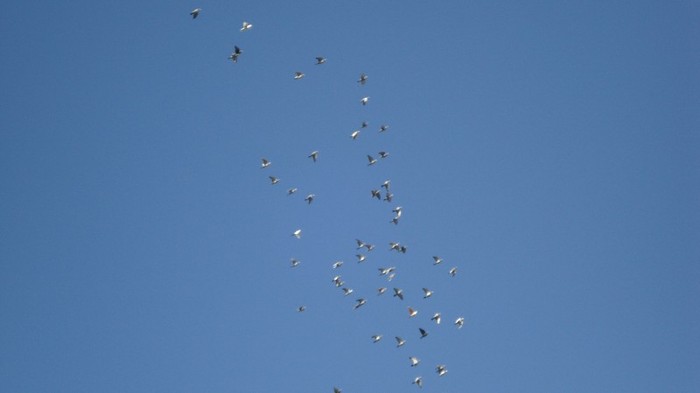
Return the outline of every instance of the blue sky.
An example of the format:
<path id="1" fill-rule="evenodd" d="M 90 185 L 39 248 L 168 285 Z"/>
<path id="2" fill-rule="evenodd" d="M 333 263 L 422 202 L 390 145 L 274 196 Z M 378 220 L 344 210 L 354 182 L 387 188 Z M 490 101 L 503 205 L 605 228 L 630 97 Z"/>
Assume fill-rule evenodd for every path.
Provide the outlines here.
<path id="1" fill-rule="evenodd" d="M 345 393 L 418 391 L 411 381 L 422 375 L 425 392 L 697 392 L 700 388 L 700 136 L 700 43 L 700 4 L 692 1 L 587 2 L 399 1 L 204 1 L 26 2 L 7 4 L 0 18 L 0 270 L 0 390 L 4 392 L 331 392 L 336 385 Z M 390 203 L 371 199 L 370 191 L 390 178 L 395 199 Z M 355 238 L 377 245 L 361 265 L 356 262 Z M 380 286 L 403 288 L 406 300 L 375 294 Z M 330 280 L 338 273 L 355 293 L 346 297 Z M 369 167 L 365 155 L 388 150 L 390 156 Z M 397 267 L 393 282 L 378 275 L 377 267 Z M 236 65 L 226 59 L 236 45 L 244 50 Z M 389 251 L 389 241 L 408 246 L 405 255 Z M 399 225 L 390 224 L 395 206 L 404 207 Z M 364 120 L 370 123 L 355 141 L 349 136 Z M 445 363 L 449 374 L 438 379 L 433 368 Z M 445 319 L 439 327 L 428 319 L 438 310 Z M 393 345 L 396 334 L 408 340 L 401 349 Z M 422 299 L 422 286 L 436 291 L 430 299 Z M 411 369 L 408 356 L 419 356 L 422 364 Z M 362 72 L 370 77 L 365 87 L 355 83 Z M 352 310 L 356 298 L 368 299 L 363 308 Z M 204 10 L 194 21 L 188 13 L 198 6 Z M 452 324 L 459 315 L 466 318 L 462 330 Z M 253 23 L 251 31 L 239 32 L 243 20 Z M 315 149 L 321 153 L 315 164 L 306 156 Z M 270 168 L 260 169 L 261 156 L 272 160 Z M 428 328 L 430 336 L 419 340 L 418 327 Z M 311 206 L 302 201 L 309 192 L 317 195 Z M 327 64 L 314 66 L 315 56 L 326 56 Z M 460 269 L 453 279 L 446 273 L 453 265 Z M 390 124 L 389 132 L 377 133 L 380 124 Z M 446 261 L 433 267 L 433 254 Z M 409 320 L 408 306 L 420 311 Z M 289 258 L 302 260 L 293 270 Z M 282 179 L 272 187 L 269 175 Z M 295 70 L 307 75 L 294 81 Z M 373 345 L 374 333 L 385 337 Z M 299 227 L 303 238 L 290 236 Z M 336 259 L 346 263 L 333 271 Z"/>

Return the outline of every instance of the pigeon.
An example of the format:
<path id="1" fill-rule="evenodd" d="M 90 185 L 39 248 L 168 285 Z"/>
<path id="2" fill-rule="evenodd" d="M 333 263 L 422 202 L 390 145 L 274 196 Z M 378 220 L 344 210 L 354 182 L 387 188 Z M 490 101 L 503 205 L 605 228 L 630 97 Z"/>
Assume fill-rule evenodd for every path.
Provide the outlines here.
<path id="1" fill-rule="evenodd" d="M 304 200 L 307 201 L 308 204 L 311 204 L 315 197 L 315 194 L 310 194 L 306 196 Z"/>
<path id="2" fill-rule="evenodd" d="M 202 10 L 201 8 L 194 8 L 190 13 L 193 19 L 196 19 L 199 15 Z"/>
<path id="3" fill-rule="evenodd" d="M 262 158 L 261 161 L 262 161 L 261 168 L 262 169 L 269 167 L 271 164 L 271 162 L 265 158 Z"/>
<path id="4" fill-rule="evenodd" d="M 413 380 L 412 384 L 416 384 L 419 388 L 422 388 L 422 377 L 418 376 Z"/>
<path id="5" fill-rule="evenodd" d="M 354 292 L 353 289 L 345 287 L 342 288 L 345 296 L 347 296 Z"/>
<path id="6" fill-rule="evenodd" d="M 319 151 L 312 151 L 308 156 L 308 158 L 312 158 L 313 162 L 316 162 L 319 154 Z"/>
<path id="7" fill-rule="evenodd" d="M 375 246 L 372 244 L 365 244 L 364 246 L 368 251 L 372 251 L 373 250 Z"/>
<path id="8" fill-rule="evenodd" d="M 287 194 L 290 195 L 291 195 L 297 192 L 298 189 L 296 188 L 291 188 L 287 190 Z"/>
<path id="9" fill-rule="evenodd" d="M 357 309 L 363 305 L 366 304 L 366 300 L 364 298 L 360 298 L 356 300 L 356 304 L 354 305 L 354 309 Z"/>
<path id="10" fill-rule="evenodd" d="M 302 305 L 301 307 L 300 305 L 297 309 L 298 312 L 304 312 L 306 310 L 306 306 Z"/>
<path id="11" fill-rule="evenodd" d="M 245 21 L 242 22 L 242 26 L 240 30 L 241 32 L 246 31 L 253 27 L 253 25 L 252 24 Z"/>
<path id="12" fill-rule="evenodd" d="M 381 159 L 387 158 L 389 155 L 389 153 L 385 151 L 382 151 L 378 152 L 378 153 Z"/>
<path id="13" fill-rule="evenodd" d="M 404 298 L 402 289 L 398 288 L 393 288 L 394 294 L 394 295 L 392 296 L 397 297 L 401 300 L 405 299 Z"/>
<path id="14" fill-rule="evenodd" d="M 387 278 L 387 281 L 392 281 L 396 274 L 396 273 L 393 272 L 389 274 Z"/>
<path id="15" fill-rule="evenodd" d="M 373 189 L 372 191 L 371 189 L 372 198 L 378 198 L 376 199 L 381 200 L 381 194 L 379 190 Z"/>
<path id="16" fill-rule="evenodd" d="M 333 388 L 334 393 L 342 393 L 342 390 L 336 387 Z"/>
<path id="17" fill-rule="evenodd" d="M 390 222 L 396 225 L 398 225 L 399 219 L 399 217 L 394 217 Z"/>
<path id="18" fill-rule="evenodd" d="M 350 135 L 353 140 L 355 140 L 359 137 L 360 131 L 361 130 L 356 130 L 352 132 L 351 135 Z"/>
<path id="19" fill-rule="evenodd" d="M 381 287 L 376 291 L 378 291 L 378 295 L 381 295 L 385 293 L 387 289 L 386 287 Z"/>
<path id="20" fill-rule="evenodd" d="M 428 336 L 428 332 L 422 328 L 419 328 L 420 336 L 421 339 L 426 337 Z"/>
<path id="21" fill-rule="evenodd" d="M 455 324 L 459 330 L 460 329 L 463 327 L 465 321 L 464 317 L 459 317 L 455 320 Z"/>
<path id="22" fill-rule="evenodd" d="M 420 359 L 414 356 L 409 357 L 409 359 L 411 362 L 411 367 L 415 367 L 416 366 L 420 363 Z"/>
<path id="23" fill-rule="evenodd" d="M 382 132 L 383 132 L 387 131 L 389 128 L 389 126 L 387 125 L 381 125 L 379 129 L 380 134 Z"/>
<path id="24" fill-rule="evenodd" d="M 369 123 L 367 121 L 363 121 L 361 125 L 361 128 L 365 128 L 368 127 Z"/>
<path id="25" fill-rule="evenodd" d="M 409 318 L 414 317 L 417 315 L 418 311 L 412 308 L 413 307 L 408 307 Z"/>
<path id="26" fill-rule="evenodd" d="M 326 58 L 324 57 L 318 56 L 320 57 L 316 57 L 316 65 L 320 65 L 326 63 Z"/>
<path id="27" fill-rule="evenodd" d="M 378 269 L 380 272 L 380 276 L 386 275 L 392 272 L 397 268 L 393 267 L 390 267 L 388 268 L 378 268 Z"/>
<path id="28" fill-rule="evenodd" d="M 397 343 L 396 348 L 403 346 L 406 342 L 404 339 L 398 336 L 396 336 L 395 339 Z"/>
<path id="29" fill-rule="evenodd" d="M 445 365 L 440 365 L 436 366 L 436 371 L 438 375 L 440 377 L 445 375 L 448 371 Z"/>
<path id="30" fill-rule="evenodd" d="M 332 268 L 335 269 L 339 268 L 343 265 L 343 261 L 337 261 L 333 263 Z"/>
<path id="31" fill-rule="evenodd" d="M 363 106 L 366 105 L 367 105 L 368 101 L 370 97 L 368 96 L 364 97 L 360 100 L 360 101 Z"/>
<path id="32" fill-rule="evenodd" d="M 302 233 L 301 229 L 296 229 L 298 230 L 295 230 L 292 234 L 295 238 L 300 239 L 301 237 L 301 231 Z"/>
<path id="33" fill-rule="evenodd" d="M 294 75 L 294 79 L 297 80 L 302 79 L 305 75 L 304 73 L 297 71 Z"/>
<path id="34" fill-rule="evenodd" d="M 391 180 L 385 180 L 381 186 L 381 187 L 385 188 L 387 192 L 391 189 L 390 188 Z"/>
<path id="35" fill-rule="evenodd" d="M 438 256 L 433 256 L 434 261 L 433 265 L 437 265 L 441 263 L 442 263 L 443 259 Z"/>
<path id="36" fill-rule="evenodd" d="M 340 275 L 336 275 L 332 280 L 336 287 L 341 287 L 345 284 L 344 283 L 341 279 L 341 277 Z"/>
<path id="37" fill-rule="evenodd" d="M 424 294 L 423 298 L 426 299 L 432 296 L 433 295 L 433 291 L 432 291 L 427 288 L 422 288 Z"/>
<path id="38" fill-rule="evenodd" d="M 377 343 L 378 342 L 382 339 L 382 335 L 373 335 L 372 337 L 373 343 Z"/>
<path id="39" fill-rule="evenodd" d="M 297 267 L 301 262 L 298 260 L 294 258 L 291 258 L 290 263 L 291 263 L 291 267 Z"/>
<path id="40" fill-rule="evenodd" d="M 234 50 L 230 56 L 229 55 L 229 59 L 233 61 L 235 63 L 237 63 L 238 57 L 241 55 L 242 51 L 238 46 L 234 46 Z"/>
<path id="41" fill-rule="evenodd" d="M 360 78 L 357 82 L 361 85 L 365 85 L 366 81 L 367 81 L 368 77 L 366 74 L 362 73 L 360 76 Z"/>
<path id="42" fill-rule="evenodd" d="M 407 251 L 407 247 L 403 245 L 401 245 L 399 249 L 399 253 L 400 252 L 405 254 Z"/>
<path id="43" fill-rule="evenodd" d="M 394 194 L 389 192 L 386 192 L 384 200 L 387 202 L 391 202 L 393 199 Z"/>
<path id="44" fill-rule="evenodd" d="M 366 257 L 362 254 L 356 254 L 356 256 L 358 259 L 358 263 L 360 263 L 364 261 L 365 261 Z"/>
<path id="45" fill-rule="evenodd" d="M 455 277 L 455 276 L 457 272 L 457 267 L 454 267 L 450 269 L 448 273 L 451 277 Z"/>
<path id="46" fill-rule="evenodd" d="M 391 242 L 389 243 L 390 247 L 390 250 L 394 250 L 399 251 L 401 246 L 399 243 Z"/>
<path id="47" fill-rule="evenodd" d="M 369 163 L 368 165 L 372 165 L 376 163 L 377 161 L 376 159 L 369 155 L 367 155 L 367 156 Z"/>
<path id="48" fill-rule="evenodd" d="M 439 325 L 441 321 L 441 314 L 440 312 L 436 312 L 431 319 L 432 320 L 434 321 Z"/>
<path id="49" fill-rule="evenodd" d="M 400 206 L 398 206 L 393 209 L 392 208 L 392 212 L 396 213 L 397 217 L 400 217 L 402 214 L 402 207 Z"/>
<path id="50" fill-rule="evenodd" d="M 271 179 L 271 184 L 273 185 L 278 183 L 281 180 L 278 178 L 273 176 L 269 176 L 270 181 Z"/>

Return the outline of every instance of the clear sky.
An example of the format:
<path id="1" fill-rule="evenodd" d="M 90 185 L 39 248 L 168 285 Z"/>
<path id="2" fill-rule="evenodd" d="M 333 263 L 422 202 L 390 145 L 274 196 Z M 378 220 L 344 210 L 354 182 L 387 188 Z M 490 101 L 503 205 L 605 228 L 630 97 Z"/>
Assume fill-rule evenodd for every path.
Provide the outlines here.
<path id="1" fill-rule="evenodd" d="M 9 393 L 80 392 L 294 392 L 395 393 L 418 390 L 412 378 L 423 376 L 423 392 L 616 392 L 700 392 L 700 4 L 696 1 L 180 1 L 27 1 L 5 2 L 0 25 L 0 391 Z M 373 200 L 370 191 L 390 179 L 393 202 Z M 356 238 L 377 246 L 361 264 L 356 259 Z M 330 281 L 337 273 L 354 292 L 347 296 Z M 390 283 L 376 269 L 395 266 L 397 275 Z M 243 51 L 236 64 L 227 59 L 237 44 Z M 390 223 L 396 206 L 404 207 L 398 226 Z M 354 141 L 349 136 L 364 120 L 370 123 Z M 389 250 L 389 241 L 408 246 L 405 254 Z M 390 296 L 394 287 L 403 288 L 405 300 Z M 449 373 L 439 378 L 434 370 L 445 363 Z M 443 314 L 440 326 L 429 319 L 437 311 Z M 394 335 L 408 340 L 402 348 L 395 347 Z M 199 6 L 203 11 L 194 21 L 188 13 Z M 370 77 L 363 87 L 356 82 L 362 72 Z M 459 315 L 466 319 L 462 330 L 453 325 Z M 430 336 L 419 340 L 418 327 L 427 329 Z M 324 65 L 314 65 L 316 55 L 328 58 Z M 303 201 L 310 192 L 317 196 L 311 205 Z M 423 360 L 410 368 L 409 355 Z M 423 300 L 424 286 L 436 293 Z M 409 320 L 407 306 L 420 312 Z M 368 303 L 353 311 L 359 297 Z M 318 149 L 317 163 L 306 156 Z M 261 170 L 262 156 L 273 163 Z M 243 20 L 254 26 L 241 33 Z M 379 159 L 369 167 L 366 155 Z"/>

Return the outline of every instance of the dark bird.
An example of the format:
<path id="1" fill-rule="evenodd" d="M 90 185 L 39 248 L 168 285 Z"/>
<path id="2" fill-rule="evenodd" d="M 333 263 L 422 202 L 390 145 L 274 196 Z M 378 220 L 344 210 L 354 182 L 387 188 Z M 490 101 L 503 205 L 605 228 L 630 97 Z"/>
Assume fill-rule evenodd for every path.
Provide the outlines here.
<path id="1" fill-rule="evenodd" d="M 233 61 L 235 63 L 237 63 L 238 57 L 242 54 L 242 50 L 237 46 L 234 46 L 234 50 L 230 56 L 229 55 L 229 59 Z"/>
<path id="2" fill-rule="evenodd" d="M 419 328 L 420 336 L 421 339 L 426 337 L 428 336 L 428 332 L 422 328 Z"/>
<path id="3" fill-rule="evenodd" d="M 201 8 L 196 8 L 190 12 L 190 16 L 191 15 L 193 19 L 196 19 L 199 15 L 202 10 Z"/>
<path id="4" fill-rule="evenodd" d="M 320 57 L 316 57 L 316 65 L 320 65 L 326 63 L 326 58 L 324 57 L 318 56 Z"/>
<path id="5" fill-rule="evenodd" d="M 360 76 L 359 80 L 357 82 L 361 85 L 365 85 L 366 81 L 368 80 L 368 76 L 366 74 L 362 73 Z"/>

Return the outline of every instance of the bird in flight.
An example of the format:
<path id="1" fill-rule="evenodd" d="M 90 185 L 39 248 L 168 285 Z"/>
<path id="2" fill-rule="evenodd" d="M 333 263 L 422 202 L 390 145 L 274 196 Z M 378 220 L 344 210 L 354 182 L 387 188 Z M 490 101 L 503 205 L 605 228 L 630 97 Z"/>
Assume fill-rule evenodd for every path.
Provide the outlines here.
<path id="1" fill-rule="evenodd" d="M 190 14 L 194 20 L 195 19 L 198 17 L 202 10 L 201 8 L 194 8 L 190 13 Z"/>
<path id="2" fill-rule="evenodd" d="M 298 312 L 304 312 L 306 310 L 306 306 L 302 305 L 301 307 L 300 305 L 297 309 Z"/>
<path id="3" fill-rule="evenodd" d="M 347 296 L 354 292 L 353 289 L 345 287 L 342 288 L 345 296 Z"/>
<path id="4" fill-rule="evenodd" d="M 382 335 L 373 335 L 372 337 L 373 343 L 377 343 L 378 342 L 382 339 Z"/>
<path id="5" fill-rule="evenodd" d="M 381 287 L 377 289 L 378 293 L 378 295 L 381 295 L 385 293 L 387 289 L 386 287 Z"/>
<path id="6" fill-rule="evenodd" d="M 364 97 L 360 100 L 360 101 L 363 106 L 366 105 L 367 105 L 368 101 L 370 97 L 368 96 Z"/>
<path id="7" fill-rule="evenodd" d="M 262 161 L 261 166 L 262 169 L 269 167 L 271 164 L 271 162 L 265 158 L 262 158 L 261 161 Z"/>
<path id="8" fill-rule="evenodd" d="M 287 190 L 287 194 L 290 195 L 291 195 L 295 193 L 296 193 L 297 189 L 298 188 L 291 188 Z"/>
<path id="9" fill-rule="evenodd" d="M 439 325 L 441 321 L 441 314 L 440 312 L 436 312 L 431 319 L 432 320 L 434 321 Z"/>
<path id="10" fill-rule="evenodd" d="M 365 85 L 368 79 L 368 76 L 366 74 L 362 73 L 360 76 L 359 80 L 357 82 L 361 85 Z"/>
<path id="11" fill-rule="evenodd" d="M 411 307 L 408 307 L 409 318 L 415 317 L 418 313 L 419 312 Z"/>
<path id="12" fill-rule="evenodd" d="M 401 300 L 405 299 L 404 298 L 403 292 L 402 289 L 398 288 L 393 288 L 394 294 L 394 295 L 392 296 L 397 297 Z"/>
<path id="13" fill-rule="evenodd" d="M 311 204 L 315 197 L 315 194 L 310 194 L 306 196 L 304 200 L 307 201 L 308 204 Z"/>
<path id="14" fill-rule="evenodd" d="M 415 367 L 416 366 L 420 363 L 420 359 L 414 356 L 409 357 L 409 359 L 411 362 L 411 367 Z"/>
<path id="15" fill-rule="evenodd" d="M 241 55 L 242 51 L 238 46 L 234 46 L 234 50 L 230 56 L 229 55 L 229 59 L 233 61 L 235 63 L 237 63 L 238 57 Z"/>
<path id="16" fill-rule="evenodd" d="M 395 339 L 397 343 L 396 348 L 403 346 L 406 342 L 404 339 L 398 336 L 396 336 Z"/>
<path id="17" fill-rule="evenodd" d="M 362 254 L 356 254 L 357 260 L 358 258 L 358 263 L 364 262 L 366 258 L 366 256 Z"/>
<path id="18" fill-rule="evenodd" d="M 242 22 L 242 26 L 240 30 L 241 32 L 246 31 L 252 28 L 254 26 L 250 23 L 245 21 Z"/>
<path id="19" fill-rule="evenodd" d="M 319 151 L 312 151 L 308 156 L 308 158 L 312 158 L 313 162 L 316 162 L 319 154 Z"/>
<path id="20" fill-rule="evenodd" d="M 366 304 L 366 300 L 363 298 L 361 298 L 356 300 L 356 304 L 354 305 L 354 309 L 357 309 L 365 304 Z"/>
<path id="21" fill-rule="evenodd" d="M 367 121 L 363 121 L 361 125 L 361 128 L 365 128 L 368 127 L 369 123 Z"/>
<path id="22" fill-rule="evenodd" d="M 427 288 L 422 288 L 424 294 L 423 298 L 426 299 L 432 296 L 433 295 L 433 291 L 432 291 Z"/>
<path id="23" fill-rule="evenodd" d="M 434 261 L 433 265 L 437 265 L 441 263 L 442 263 L 443 259 L 438 256 L 433 256 Z"/>
<path id="24" fill-rule="evenodd" d="M 378 161 L 370 155 L 367 155 L 368 161 L 369 161 L 368 166 L 375 164 Z"/>
<path id="25" fill-rule="evenodd" d="M 440 377 L 445 375 L 448 371 L 445 365 L 439 365 L 437 366 L 436 367 L 436 371 Z"/>
<path id="26" fill-rule="evenodd" d="M 360 133 L 360 130 L 356 130 L 352 132 L 351 135 L 350 135 L 353 140 L 355 140 L 359 137 Z"/>
<path id="27" fill-rule="evenodd" d="M 389 155 L 389 153 L 385 151 L 382 151 L 378 152 L 378 153 L 381 159 L 387 158 Z"/>
<path id="28" fill-rule="evenodd" d="M 302 79 L 305 75 L 304 73 L 297 71 L 294 75 L 294 79 L 297 80 Z"/>
<path id="29" fill-rule="evenodd" d="M 343 261 L 337 261 L 333 263 L 332 268 L 335 269 L 339 268 L 343 265 Z"/>
<path id="30" fill-rule="evenodd" d="M 460 329 L 464 326 L 465 321 L 464 317 L 459 317 L 455 320 L 455 324 L 459 330 Z"/>
<path id="31" fill-rule="evenodd" d="M 457 267 L 454 267 L 450 269 L 448 273 L 451 277 L 455 277 L 457 272 Z"/>
<path id="32" fill-rule="evenodd" d="M 420 336 L 421 339 L 426 337 L 428 336 L 428 332 L 424 329 L 423 328 L 419 328 Z"/>
<path id="33" fill-rule="evenodd" d="M 422 377 L 418 376 L 413 380 L 412 384 L 416 384 L 419 388 L 422 388 Z"/>
<path id="34" fill-rule="evenodd" d="M 280 179 L 274 176 L 269 176 L 270 180 L 272 185 L 279 183 Z"/>
<path id="35" fill-rule="evenodd" d="M 378 198 L 376 199 L 381 200 L 381 194 L 379 190 L 373 189 L 372 191 L 371 189 L 372 198 Z"/>
<path id="36" fill-rule="evenodd" d="M 324 57 L 318 56 L 320 57 L 316 57 L 316 65 L 320 65 L 326 63 L 326 58 Z"/>
<path id="37" fill-rule="evenodd" d="M 297 267 L 301 262 L 298 260 L 294 258 L 291 258 L 290 263 L 291 263 L 291 267 Z"/>
<path id="38" fill-rule="evenodd" d="M 380 134 L 382 132 L 383 132 L 387 131 L 389 128 L 389 126 L 387 125 L 381 125 L 379 129 Z"/>
<path id="39" fill-rule="evenodd" d="M 295 238 L 300 239 L 301 237 L 301 233 L 302 233 L 301 229 L 296 229 L 298 230 L 295 230 L 292 234 Z"/>

